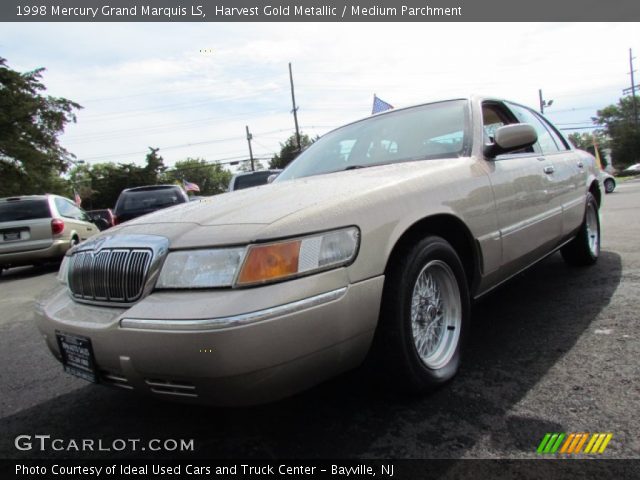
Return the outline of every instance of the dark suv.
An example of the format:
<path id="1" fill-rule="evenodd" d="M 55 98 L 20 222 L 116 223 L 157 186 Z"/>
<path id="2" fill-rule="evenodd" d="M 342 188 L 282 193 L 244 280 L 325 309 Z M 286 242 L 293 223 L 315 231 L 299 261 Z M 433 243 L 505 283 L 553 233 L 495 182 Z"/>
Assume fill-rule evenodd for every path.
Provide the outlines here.
<path id="1" fill-rule="evenodd" d="M 184 190 L 179 186 L 175 185 L 156 185 L 152 186 L 145 186 L 132 188 L 123 190 L 118 198 L 114 211 L 114 224 L 118 224 L 158 210 L 189 201 L 188 196 Z"/>
<path id="2" fill-rule="evenodd" d="M 229 191 L 238 190 L 263 185 L 269 183 L 269 178 L 272 176 L 276 176 L 283 171 L 279 169 L 274 169 L 270 170 L 264 170 L 241 173 L 233 176 L 229 185 Z"/>

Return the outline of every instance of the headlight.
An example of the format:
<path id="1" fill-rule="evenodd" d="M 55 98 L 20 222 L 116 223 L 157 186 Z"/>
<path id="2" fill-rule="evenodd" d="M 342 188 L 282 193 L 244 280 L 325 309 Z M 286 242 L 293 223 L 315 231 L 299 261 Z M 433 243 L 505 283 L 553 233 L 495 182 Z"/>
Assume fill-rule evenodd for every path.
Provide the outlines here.
<path id="1" fill-rule="evenodd" d="M 350 263 L 356 256 L 359 244 L 359 231 L 357 227 L 350 227 L 344 229 L 266 244 L 250 245 L 236 282 L 238 286 L 252 285 L 275 281 L 337 267 Z"/>
<path id="2" fill-rule="evenodd" d="M 166 259 L 157 283 L 157 288 L 201 288 L 231 286 L 236 275 L 237 270 L 245 256 L 246 247 L 236 248 L 200 250 L 189 250 L 170 252 Z"/>
<path id="3" fill-rule="evenodd" d="M 175 251 L 169 253 L 162 268 L 156 288 L 205 288 L 254 285 L 277 281 L 338 267 L 351 263 L 357 254 L 360 236 L 357 226 L 343 229 L 275 242 L 251 245 L 237 248 Z"/>
<path id="4" fill-rule="evenodd" d="M 57 279 L 61 283 L 66 285 L 68 282 L 68 272 L 70 261 L 70 256 L 65 255 L 62 261 L 58 272 Z"/>

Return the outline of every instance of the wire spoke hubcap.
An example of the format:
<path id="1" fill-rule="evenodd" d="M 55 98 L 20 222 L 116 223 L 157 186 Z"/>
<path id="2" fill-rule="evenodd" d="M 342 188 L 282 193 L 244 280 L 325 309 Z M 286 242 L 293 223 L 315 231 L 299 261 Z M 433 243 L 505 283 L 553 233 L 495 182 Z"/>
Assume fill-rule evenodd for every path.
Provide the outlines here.
<path id="1" fill-rule="evenodd" d="M 411 308 L 411 322 L 414 345 L 419 357 L 425 366 L 431 369 L 437 369 L 447 364 L 455 352 L 459 340 L 462 312 L 460 294 L 456 278 L 450 267 L 445 262 L 438 260 L 432 260 L 424 267 L 418 276 L 413 288 Z"/>

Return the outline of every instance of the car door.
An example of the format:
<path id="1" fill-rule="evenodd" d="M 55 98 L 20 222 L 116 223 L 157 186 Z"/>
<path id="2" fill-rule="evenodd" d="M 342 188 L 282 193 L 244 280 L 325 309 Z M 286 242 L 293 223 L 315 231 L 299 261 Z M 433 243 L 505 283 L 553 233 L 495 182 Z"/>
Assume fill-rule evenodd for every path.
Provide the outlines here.
<path id="1" fill-rule="evenodd" d="M 526 149 L 501 155 L 489 160 L 489 176 L 494 194 L 499 232 L 502 245 L 502 256 L 501 271 L 506 277 L 520 270 L 539 258 L 557 243 L 562 231 L 562 209 L 557 197 L 561 188 L 554 181 L 552 174 L 555 168 L 551 161 L 544 155 L 541 143 L 545 142 L 543 127 L 539 122 L 533 125 L 540 137 L 537 143 Z M 485 143 L 491 143 L 494 131 L 501 126 L 514 123 L 531 123 L 520 118 L 502 102 L 483 102 L 482 109 Z"/>
<path id="2" fill-rule="evenodd" d="M 538 133 L 542 156 L 550 163 L 550 169 L 546 174 L 554 207 L 562 210 L 562 220 L 561 237 L 565 237 L 574 231 L 581 224 L 584 213 L 586 176 L 585 166 L 575 151 L 571 149 L 568 143 L 549 121 L 536 112 L 526 107 L 514 104 L 508 104 L 520 121 L 534 125 Z"/>

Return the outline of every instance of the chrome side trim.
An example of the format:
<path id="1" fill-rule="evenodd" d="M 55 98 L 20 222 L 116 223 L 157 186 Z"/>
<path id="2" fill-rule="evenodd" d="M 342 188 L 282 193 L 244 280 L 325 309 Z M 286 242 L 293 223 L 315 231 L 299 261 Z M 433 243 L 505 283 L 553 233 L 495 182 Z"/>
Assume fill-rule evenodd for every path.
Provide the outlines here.
<path id="1" fill-rule="evenodd" d="M 578 207 L 583 207 L 585 204 L 586 197 L 587 196 L 583 195 L 580 197 L 565 203 L 562 205 L 563 211 Z"/>
<path id="2" fill-rule="evenodd" d="M 538 223 L 542 222 L 551 218 L 558 215 L 562 214 L 562 207 L 556 207 L 551 210 L 542 213 L 517 223 L 504 228 L 501 232 L 502 236 L 505 237 L 521 231 Z"/>
<path id="3" fill-rule="evenodd" d="M 130 329 L 155 330 L 198 331 L 207 330 L 214 330 L 242 326 L 271 319 L 277 317 L 295 313 L 339 299 L 347 292 L 347 286 L 338 289 L 293 302 L 257 311 L 231 316 L 206 319 L 182 320 L 131 319 L 125 318 L 120 321 L 121 328 Z"/>
<path id="4" fill-rule="evenodd" d="M 472 299 L 477 300 L 490 293 L 494 290 L 501 286 L 512 279 L 538 263 L 544 260 L 558 251 L 564 246 L 573 240 L 574 236 L 570 236 L 572 237 L 564 241 L 560 244 L 547 253 L 538 258 L 516 272 L 487 289 L 474 295 Z"/>

